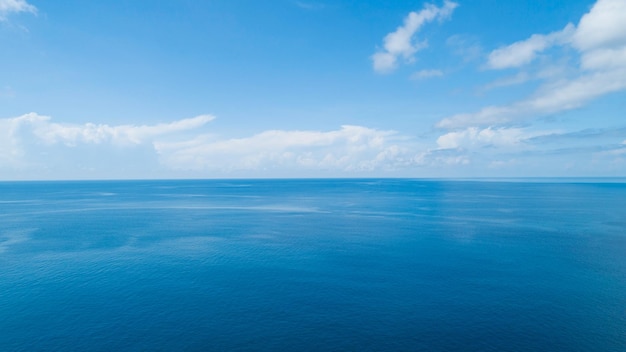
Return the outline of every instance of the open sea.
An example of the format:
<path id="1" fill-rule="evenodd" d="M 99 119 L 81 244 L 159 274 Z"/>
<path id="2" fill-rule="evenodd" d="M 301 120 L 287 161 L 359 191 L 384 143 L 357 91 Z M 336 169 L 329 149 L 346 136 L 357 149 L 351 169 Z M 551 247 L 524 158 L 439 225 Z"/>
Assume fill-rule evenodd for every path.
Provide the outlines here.
<path id="1" fill-rule="evenodd" d="M 452 181 L 399 179 L 319 180 L 227 180 L 0 182 L 0 351 L 626 351 L 626 183 L 571 179 L 547 180 Z"/>

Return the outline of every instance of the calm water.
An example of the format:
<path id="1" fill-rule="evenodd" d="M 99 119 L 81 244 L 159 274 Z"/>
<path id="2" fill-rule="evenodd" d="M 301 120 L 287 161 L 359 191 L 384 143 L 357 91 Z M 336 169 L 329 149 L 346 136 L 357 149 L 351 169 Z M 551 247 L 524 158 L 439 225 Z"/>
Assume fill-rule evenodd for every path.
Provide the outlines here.
<path id="1" fill-rule="evenodd" d="M 270 351 L 626 351 L 626 183 L 421 181 L 417 180 L 267 180 L 215 181 L 19 182 L 0 182 L 0 351 L 208 351 L 251 350 Z"/>

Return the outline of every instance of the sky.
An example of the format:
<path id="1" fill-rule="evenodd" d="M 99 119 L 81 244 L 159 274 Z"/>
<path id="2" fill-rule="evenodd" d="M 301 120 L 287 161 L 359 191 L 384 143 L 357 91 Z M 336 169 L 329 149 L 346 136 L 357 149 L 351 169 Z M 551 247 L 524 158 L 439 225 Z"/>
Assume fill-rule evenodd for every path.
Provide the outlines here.
<path id="1" fill-rule="evenodd" d="M 88 1 L 0 0 L 0 180 L 319 177 L 397 177 L 426 178 L 504 177 L 626 177 L 626 0 L 531 0 L 521 1 L 475 0 L 434 1 L 358 0 L 236 0 Z"/>

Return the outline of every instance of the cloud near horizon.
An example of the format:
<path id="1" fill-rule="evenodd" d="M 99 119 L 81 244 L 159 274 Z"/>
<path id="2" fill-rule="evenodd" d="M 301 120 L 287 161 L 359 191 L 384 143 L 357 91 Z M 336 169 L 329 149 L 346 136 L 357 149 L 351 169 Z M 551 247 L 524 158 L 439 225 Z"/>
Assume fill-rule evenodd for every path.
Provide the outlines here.
<path id="1" fill-rule="evenodd" d="M 73 160 L 80 160 L 94 168 L 105 159 L 109 164 L 119 166 L 132 160 L 132 153 L 142 153 L 144 159 L 158 164 L 148 166 L 153 169 L 205 172 L 223 175 L 235 172 L 250 170 L 273 170 L 291 172 L 300 170 L 321 171 L 361 172 L 399 169 L 417 165 L 415 152 L 408 137 L 401 136 L 396 131 L 385 131 L 359 126 L 343 125 L 340 129 L 328 131 L 294 130 L 269 130 L 248 137 L 238 138 L 221 138 L 201 129 L 215 118 L 209 114 L 172 122 L 150 125 L 114 125 L 87 123 L 81 124 L 54 123 L 50 117 L 31 113 L 14 118 L 0 119 L 0 169 L 52 169 L 63 164 L 71 169 Z"/>
<path id="2" fill-rule="evenodd" d="M 39 178 L 101 178 L 165 178 L 180 175 L 207 177 L 245 176 L 249 177 L 324 176 L 418 175 L 425 172 L 429 175 L 447 175 L 460 166 L 482 170 L 486 167 L 500 169 L 515 168 L 519 162 L 533 153 L 552 154 L 569 153 L 567 148 L 559 147 L 550 152 L 546 148 L 560 144 L 552 142 L 568 140 L 572 150 L 583 150 L 596 158 L 605 158 L 607 166 L 624 159 L 626 129 L 570 132 L 556 131 L 538 131 L 530 128 L 504 127 L 471 128 L 449 132 L 440 136 L 431 144 L 417 144 L 414 138 L 391 130 L 381 130 L 360 126 L 346 125 L 334 130 L 270 130 L 239 138 L 225 138 L 208 132 L 205 126 L 215 118 L 211 114 L 152 125 L 114 125 L 87 123 L 79 124 L 57 123 L 47 116 L 31 113 L 14 118 L 0 119 L 0 174 L 3 179 L 23 178 L 19 175 L 35 175 Z"/>
<path id="3" fill-rule="evenodd" d="M 458 4 L 449 0 L 445 0 L 442 7 L 438 7 L 432 4 L 425 4 L 423 9 L 419 12 L 411 11 L 404 20 L 403 25 L 399 27 L 393 32 L 386 35 L 383 40 L 383 48 L 378 51 L 371 57 L 373 62 L 373 69 L 379 73 L 387 73 L 392 71 L 398 66 L 398 58 L 402 57 L 404 61 L 409 63 L 414 61 L 414 55 L 420 50 L 428 46 L 427 41 L 417 41 L 415 37 L 417 33 L 424 24 L 437 20 L 444 20 L 449 18 Z"/>
<path id="4" fill-rule="evenodd" d="M 174 122 L 151 125 L 121 125 L 113 126 L 106 124 L 96 124 L 92 123 L 80 124 L 65 124 L 52 122 L 50 117 L 33 113 L 29 113 L 15 118 L 0 119 L 0 168 L 23 168 L 43 166 L 48 162 L 44 159 L 40 159 L 41 155 L 47 154 L 55 148 L 61 147 L 65 149 L 79 149 L 78 154 L 83 146 L 96 145 L 108 145 L 116 148 L 137 146 L 152 143 L 154 140 L 178 133 L 196 129 L 213 120 L 214 116 L 202 115 L 192 118 L 179 120 Z"/>
<path id="5" fill-rule="evenodd" d="M 392 168 L 411 163 L 410 150 L 403 145 L 402 137 L 393 131 L 383 131 L 360 126 L 343 125 L 340 129 L 331 131 L 298 131 L 272 130 L 259 133 L 250 137 L 214 140 L 201 136 L 194 140 L 181 143 L 156 143 L 155 147 L 165 165 L 175 169 L 234 171 L 241 170 L 280 169 L 339 170 L 353 172 Z"/>

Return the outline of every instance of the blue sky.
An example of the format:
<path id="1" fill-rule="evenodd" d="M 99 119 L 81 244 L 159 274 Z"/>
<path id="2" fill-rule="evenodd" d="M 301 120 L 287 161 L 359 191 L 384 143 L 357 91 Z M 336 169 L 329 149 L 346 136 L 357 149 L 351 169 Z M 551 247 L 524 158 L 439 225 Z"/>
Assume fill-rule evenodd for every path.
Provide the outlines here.
<path id="1" fill-rule="evenodd" d="M 77 1 L 0 0 L 0 179 L 214 178 L 233 177 L 443 177 L 626 176 L 626 0 L 498 1 L 494 0 L 448 1 L 297 1 L 293 0 L 165 1 Z"/>

